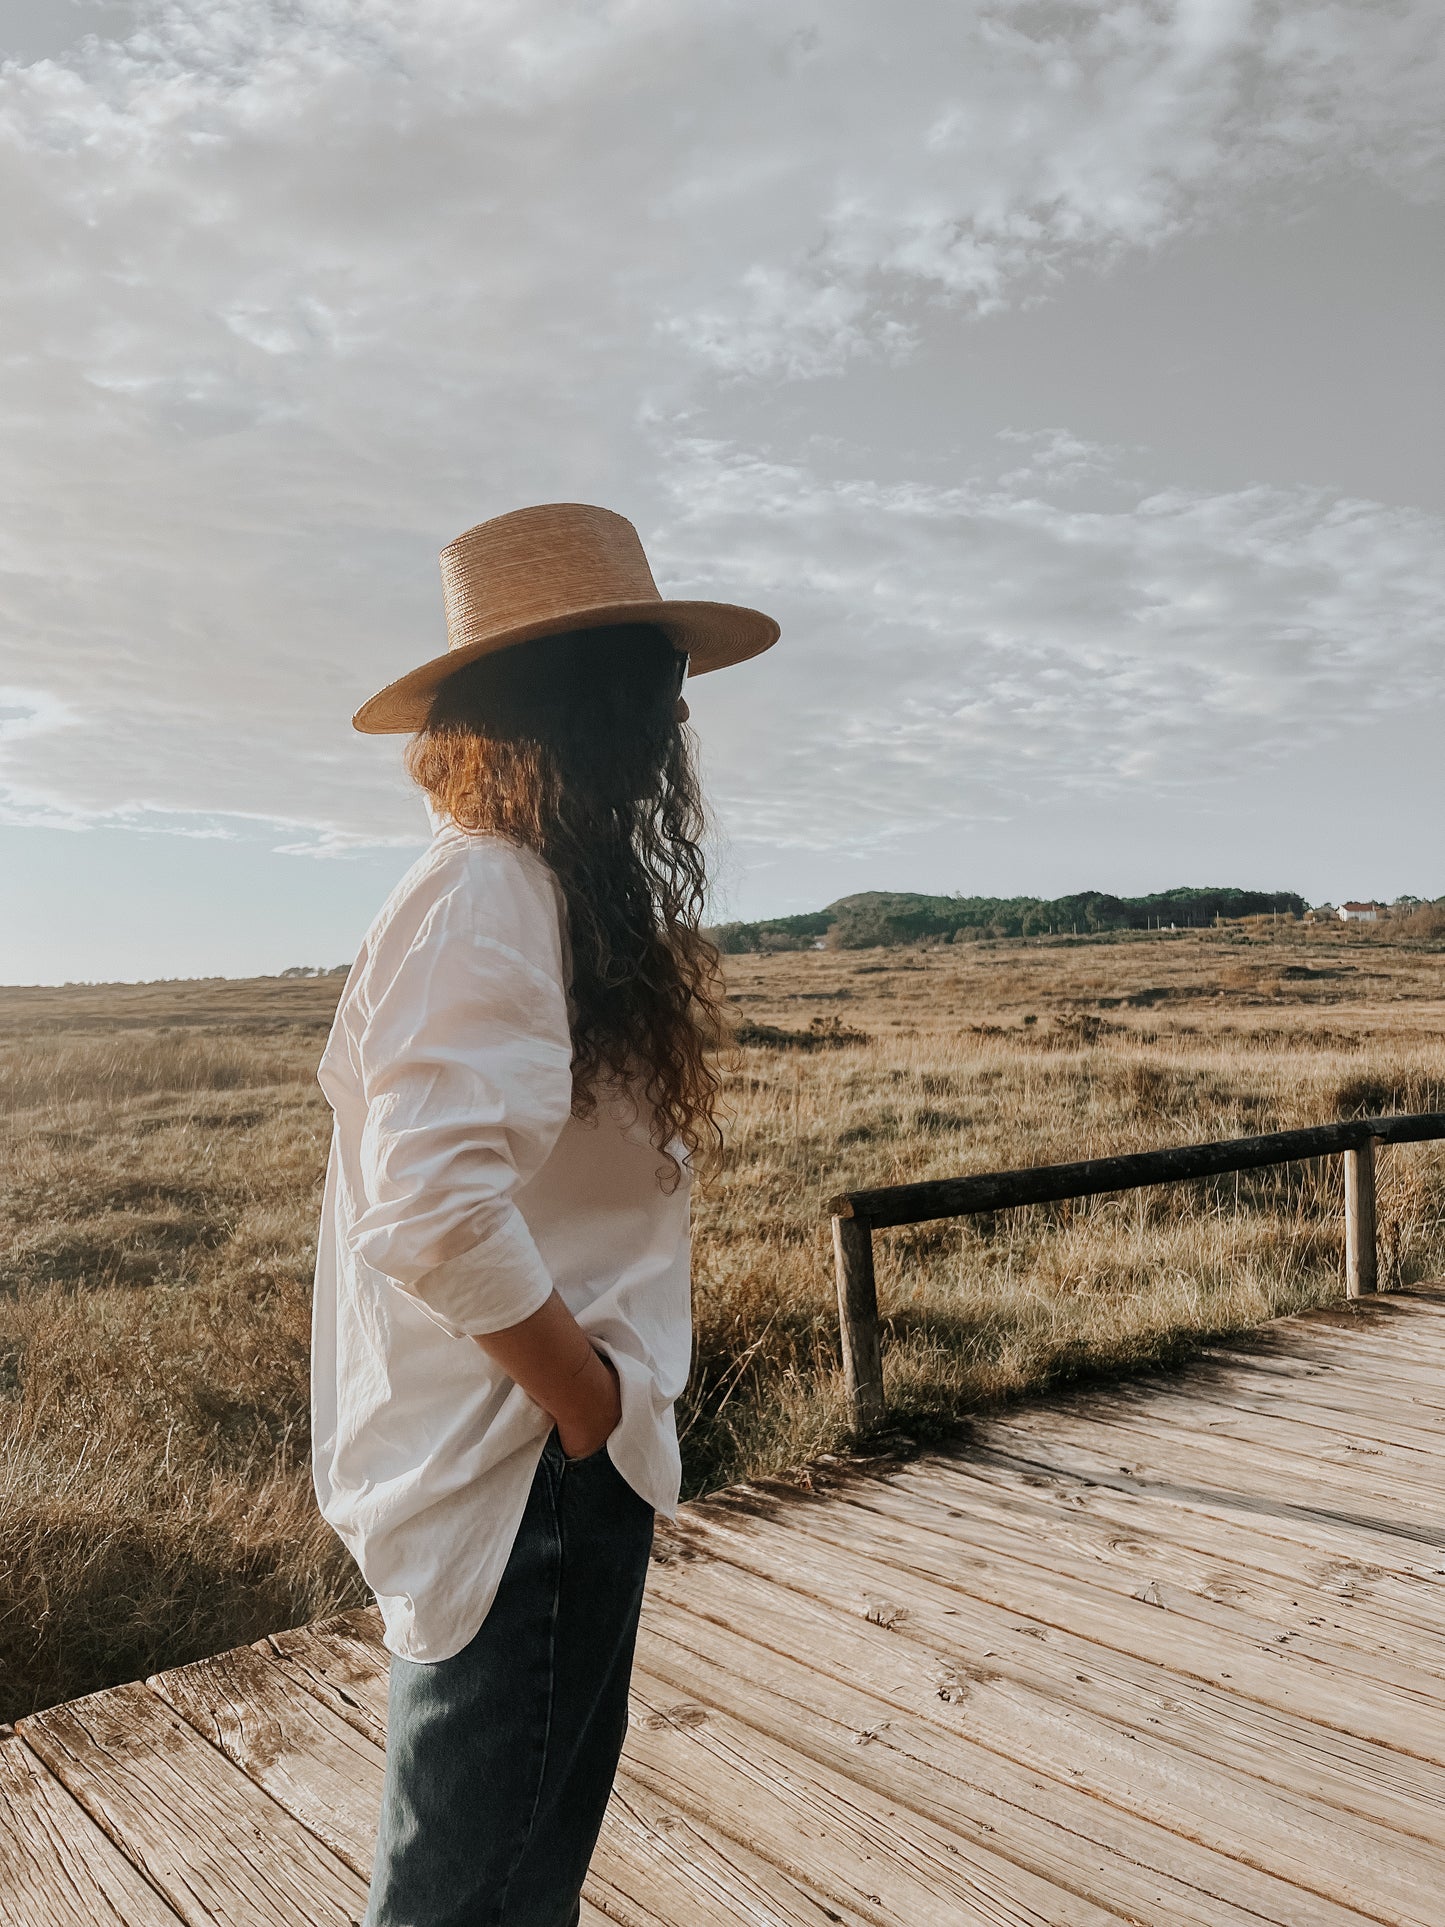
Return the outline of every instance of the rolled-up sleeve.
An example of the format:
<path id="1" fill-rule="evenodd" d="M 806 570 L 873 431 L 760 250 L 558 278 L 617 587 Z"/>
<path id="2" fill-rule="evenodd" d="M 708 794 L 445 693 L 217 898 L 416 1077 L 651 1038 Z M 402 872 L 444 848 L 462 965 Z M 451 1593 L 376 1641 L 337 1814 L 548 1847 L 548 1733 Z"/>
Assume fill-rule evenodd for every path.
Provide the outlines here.
<path id="1" fill-rule="evenodd" d="M 549 954 L 533 958 L 479 930 L 466 892 L 453 890 L 434 903 L 372 1002 L 357 1043 L 366 1114 L 359 1151 L 365 1202 L 350 1231 L 350 1245 L 367 1266 L 388 1278 L 451 1336 L 484 1335 L 525 1319 L 548 1299 L 553 1283 L 512 1194 L 543 1165 L 569 1115 L 572 1094 L 571 1047 L 565 991 Z"/>

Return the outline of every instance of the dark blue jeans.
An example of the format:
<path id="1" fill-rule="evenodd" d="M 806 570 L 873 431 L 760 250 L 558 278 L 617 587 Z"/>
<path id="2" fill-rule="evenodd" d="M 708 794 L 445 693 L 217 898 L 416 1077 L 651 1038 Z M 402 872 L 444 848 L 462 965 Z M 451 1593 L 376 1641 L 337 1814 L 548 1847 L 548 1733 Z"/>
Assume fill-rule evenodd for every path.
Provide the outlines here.
<path id="1" fill-rule="evenodd" d="M 390 1658 L 385 1772 L 372 1882 L 363 1927 L 576 1927 L 580 1892 L 609 1796 L 626 1728 L 628 1686 L 655 1515 L 614 1468 L 605 1448 L 585 1459 L 566 1460 L 553 1432 L 544 1448 L 500 1589 L 481 1629 L 459 1654 L 429 1665 Z"/>

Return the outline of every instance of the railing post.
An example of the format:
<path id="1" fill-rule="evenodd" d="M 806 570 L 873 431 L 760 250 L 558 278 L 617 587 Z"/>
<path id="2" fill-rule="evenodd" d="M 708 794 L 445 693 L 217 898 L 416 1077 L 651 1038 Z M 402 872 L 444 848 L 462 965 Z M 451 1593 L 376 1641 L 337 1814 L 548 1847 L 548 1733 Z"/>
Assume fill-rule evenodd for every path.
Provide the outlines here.
<path id="1" fill-rule="evenodd" d="M 852 1217 L 834 1216 L 832 1221 L 844 1379 L 855 1429 L 860 1435 L 880 1428 L 886 1419 L 871 1229 L 867 1222 Z"/>
<path id="2" fill-rule="evenodd" d="M 1367 1135 L 1360 1145 L 1345 1152 L 1346 1250 L 1346 1289 L 1349 1299 L 1375 1293 L 1377 1289 L 1377 1252 L 1374 1157 L 1374 1138 Z"/>

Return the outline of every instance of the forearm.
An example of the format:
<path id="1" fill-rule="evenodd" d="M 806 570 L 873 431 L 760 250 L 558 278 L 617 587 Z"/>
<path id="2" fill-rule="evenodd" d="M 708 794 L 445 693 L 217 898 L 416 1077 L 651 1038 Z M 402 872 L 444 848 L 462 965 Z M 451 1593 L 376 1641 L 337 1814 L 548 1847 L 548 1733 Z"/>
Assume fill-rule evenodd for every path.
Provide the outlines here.
<path id="1" fill-rule="evenodd" d="M 616 1375 L 593 1346 L 555 1289 L 540 1309 L 515 1325 L 474 1338 L 489 1357 L 556 1421 L 566 1449 L 570 1437 L 589 1437 L 605 1422 L 604 1436 L 613 1428 L 619 1408 Z"/>

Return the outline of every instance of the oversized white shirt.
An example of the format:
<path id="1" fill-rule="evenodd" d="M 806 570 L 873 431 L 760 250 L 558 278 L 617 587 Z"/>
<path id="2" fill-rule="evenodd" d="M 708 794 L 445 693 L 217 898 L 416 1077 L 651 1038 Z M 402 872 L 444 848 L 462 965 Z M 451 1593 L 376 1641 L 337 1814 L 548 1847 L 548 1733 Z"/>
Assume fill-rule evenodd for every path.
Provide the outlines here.
<path id="1" fill-rule="evenodd" d="M 483 1624 L 503 1573 L 552 1420 L 523 1389 L 494 1366 L 472 1336 L 506 1328 L 539 1309 L 554 1288 L 618 1369 L 623 1416 L 605 1447 L 618 1471 L 660 1514 L 675 1513 L 681 1476 L 673 1406 L 687 1379 L 691 1352 L 689 1170 L 681 1140 L 672 1141 L 683 1175 L 670 1193 L 658 1179 L 666 1163 L 649 1139 L 645 1110 L 615 1089 L 602 1089 L 595 1119 L 571 1115 L 568 953 L 561 886 L 540 857 L 500 837 L 468 835 L 430 809 L 435 836 L 377 913 L 348 976 L 317 1074 L 334 1114 L 317 1252 L 312 1315 L 312 1470 L 317 1502 L 377 1597 L 390 1652 L 426 1663 L 456 1654 Z"/>

